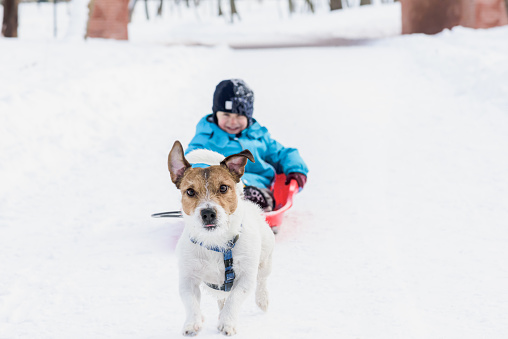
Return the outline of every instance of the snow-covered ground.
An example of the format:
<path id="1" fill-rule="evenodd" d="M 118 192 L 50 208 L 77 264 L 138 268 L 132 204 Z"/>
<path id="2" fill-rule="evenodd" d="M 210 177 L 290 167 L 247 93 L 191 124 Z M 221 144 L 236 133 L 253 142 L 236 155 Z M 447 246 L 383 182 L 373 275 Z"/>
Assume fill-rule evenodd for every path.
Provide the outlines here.
<path id="1" fill-rule="evenodd" d="M 49 21 L 52 7 L 21 4 L 21 23 L 34 19 L 32 28 L 20 28 L 21 38 L 0 40 L 0 338 L 179 338 L 185 314 L 178 295 L 175 246 L 183 225 L 179 220 L 151 219 L 151 213 L 179 208 L 179 195 L 167 174 L 167 154 L 175 139 L 187 145 L 201 116 L 210 112 L 213 88 L 223 78 L 242 77 L 256 92 L 255 116 L 283 144 L 299 148 L 310 169 L 308 185 L 297 198 L 276 239 L 274 270 L 269 282 L 271 302 L 267 315 L 258 310 L 251 296 L 242 308 L 237 338 L 496 338 L 508 337 L 508 156 L 508 27 L 485 30 L 457 28 L 435 36 L 393 36 L 401 24 L 396 20 L 400 5 L 375 6 L 328 14 L 324 10 L 313 17 L 300 15 L 298 20 L 310 20 L 308 31 L 296 24 L 293 29 L 335 37 L 375 37 L 381 21 L 386 30 L 385 38 L 349 47 L 248 50 L 232 50 L 225 45 L 236 37 L 211 24 L 209 34 L 217 29 L 216 47 L 188 47 L 176 45 L 178 41 L 157 30 L 151 33 L 139 7 L 130 29 L 132 42 L 69 39 L 65 31 L 55 40 L 51 26 L 36 25 L 42 10 Z M 221 338 L 215 327 L 218 313 L 215 301 L 205 296 L 202 301 L 206 322 L 200 338 Z M 284 40 L 288 35 L 275 29 L 284 25 L 274 20 L 272 35 L 242 26 L 249 41 Z M 153 20 L 154 28 L 165 25 L 164 19 Z M 195 34 L 186 41 L 205 39 Z M 352 25 L 345 28 L 340 18 Z"/>

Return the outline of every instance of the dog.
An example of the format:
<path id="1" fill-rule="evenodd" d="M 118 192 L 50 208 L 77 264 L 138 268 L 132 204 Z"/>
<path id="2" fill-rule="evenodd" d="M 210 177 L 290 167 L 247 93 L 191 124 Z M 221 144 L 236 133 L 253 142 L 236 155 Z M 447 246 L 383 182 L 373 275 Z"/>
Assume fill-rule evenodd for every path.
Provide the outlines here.
<path id="1" fill-rule="evenodd" d="M 186 311 L 186 318 L 182 332 L 184 336 L 194 336 L 202 329 L 204 318 L 200 309 L 201 288 L 217 298 L 219 310 L 218 331 L 229 336 L 237 334 L 237 320 L 240 307 L 250 292 L 255 291 L 255 301 L 261 310 L 266 311 L 269 305 L 267 286 L 267 278 L 271 272 L 273 251 L 275 240 L 274 235 L 257 205 L 242 198 L 242 189 L 241 178 L 248 160 L 255 162 L 251 152 L 247 150 L 227 157 L 208 150 L 195 150 L 185 157 L 181 143 L 176 140 L 168 156 L 168 166 L 172 181 L 181 192 L 182 198 L 182 210 L 185 226 L 176 248 L 179 267 L 179 287 L 180 295 Z M 191 165 L 189 159 L 196 165 Z"/>

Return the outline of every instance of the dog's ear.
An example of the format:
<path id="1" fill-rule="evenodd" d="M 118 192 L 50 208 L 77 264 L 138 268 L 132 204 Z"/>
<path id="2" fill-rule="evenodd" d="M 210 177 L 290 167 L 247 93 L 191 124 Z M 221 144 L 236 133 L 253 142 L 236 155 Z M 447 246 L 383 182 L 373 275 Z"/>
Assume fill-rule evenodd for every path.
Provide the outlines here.
<path id="1" fill-rule="evenodd" d="M 240 179 L 244 173 L 245 167 L 248 160 L 255 162 L 254 158 L 249 150 L 245 150 L 241 152 L 227 157 L 221 162 L 221 165 L 226 167 L 234 177 L 237 183 L 241 180 Z"/>
<path id="2" fill-rule="evenodd" d="M 172 182 L 176 185 L 177 188 L 180 188 L 180 183 L 183 176 L 186 170 L 192 166 L 189 163 L 185 158 L 183 148 L 179 141 L 175 141 L 175 142 L 169 154 L 168 159 L 168 167 L 171 177 Z"/>

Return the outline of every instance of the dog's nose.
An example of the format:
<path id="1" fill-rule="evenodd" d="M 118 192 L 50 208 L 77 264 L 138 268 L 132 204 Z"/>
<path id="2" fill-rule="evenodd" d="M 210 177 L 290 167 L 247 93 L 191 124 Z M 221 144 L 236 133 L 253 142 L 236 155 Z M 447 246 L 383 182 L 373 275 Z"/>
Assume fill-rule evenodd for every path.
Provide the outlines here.
<path id="1" fill-rule="evenodd" d="M 214 224 L 216 220 L 216 212 L 215 210 L 210 208 L 206 208 L 206 209 L 201 210 L 201 215 L 203 222 L 205 225 L 210 224 Z"/>

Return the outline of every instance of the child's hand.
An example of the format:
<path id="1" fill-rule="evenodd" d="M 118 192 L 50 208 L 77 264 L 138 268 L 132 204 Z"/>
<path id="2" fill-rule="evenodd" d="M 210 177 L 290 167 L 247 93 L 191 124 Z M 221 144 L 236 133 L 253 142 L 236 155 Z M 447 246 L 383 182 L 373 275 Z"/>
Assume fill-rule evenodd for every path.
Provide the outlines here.
<path id="1" fill-rule="evenodd" d="M 286 177 L 286 181 L 285 184 L 287 185 L 289 184 L 291 180 L 296 180 L 298 184 L 300 190 L 303 189 L 304 185 L 306 184 L 307 178 L 304 174 L 296 172 L 291 172 L 293 173 L 289 173 Z"/>

